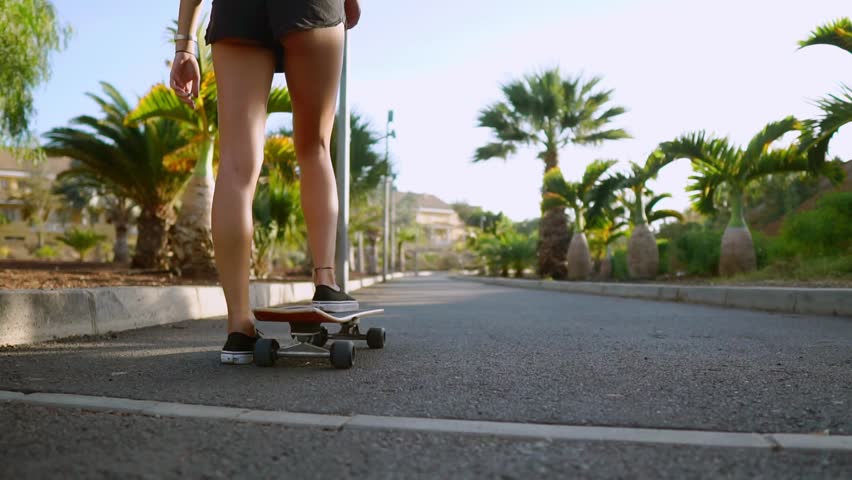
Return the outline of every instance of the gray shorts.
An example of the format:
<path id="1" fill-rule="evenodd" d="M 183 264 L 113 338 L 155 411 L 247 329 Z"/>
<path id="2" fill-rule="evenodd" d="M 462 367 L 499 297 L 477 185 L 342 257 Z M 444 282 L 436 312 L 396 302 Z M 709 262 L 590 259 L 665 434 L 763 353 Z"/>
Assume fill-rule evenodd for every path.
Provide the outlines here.
<path id="1" fill-rule="evenodd" d="M 288 32 L 335 26 L 345 21 L 345 15 L 343 6 L 344 0 L 214 0 L 210 18 L 205 37 L 207 43 L 212 44 L 219 40 L 231 38 L 251 41 L 274 51 L 276 60 L 275 72 L 283 72 L 283 59 L 284 51 L 280 41 L 282 36 Z"/>

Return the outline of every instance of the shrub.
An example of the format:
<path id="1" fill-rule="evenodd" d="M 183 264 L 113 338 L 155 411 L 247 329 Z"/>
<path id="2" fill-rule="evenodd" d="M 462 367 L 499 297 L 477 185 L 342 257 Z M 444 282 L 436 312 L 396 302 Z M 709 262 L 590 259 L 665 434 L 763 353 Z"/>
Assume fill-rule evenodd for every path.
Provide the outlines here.
<path id="1" fill-rule="evenodd" d="M 768 265 L 773 257 L 772 252 L 775 241 L 761 232 L 752 230 L 751 233 L 756 256 L 756 261 L 757 269 L 762 269 Z"/>
<path id="2" fill-rule="evenodd" d="M 659 255 L 659 262 L 657 274 L 662 275 L 668 274 L 670 270 L 670 258 L 669 258 L 671 249 L 670 245 L 670 241 L 664 238 L 662 239 L 657 239 L 657 244 Z"/>
<path id="3" fill-rule="evenodd" d="M 75 227 L 65 232 L 65 234 L 56 239 L 75 250 L 78 254 L 80 262 L 84 260 L 86 253 L 93 249 L 100 243 L 106 239 L 106 236 L 99 234 L 93 230 L 79 229 Z"/>
<path id="4" fill-rule="evenodd" d="M 674 255 L 676 260 L 685 268 L 686 272 L 692 275 L 716 275 L 720 254 L 722 232 L 703 228 L 696 225 L 686 231 L 680 236 L 674 240 L 675 248 Z"/>
<path id="5" fill-rule="evenodd" d="M 54 246 L 46 244 L 34 251 L 33 255 L 37 258 L 42 259 L 54 259 L 58 257 L 59 253 Z"/>
<path id="6" fill-rule="evenodd" d="M 629 273 L 626 249 L 619 249 L 614 252 L 612 256 L 612 276 L 617 280 L 624 281 L 629 279 Z"/>
<path id="7" fill-rule="evenodd" d="M 852 192 L 834 192 L 825 196 L 819 200 L 815 209 L 790 215 L 783 223 L 779 240 L 781 244 L 774 246 L 774 253 L 782 257 L 804 256 L 812 257 L 842 255 L 848 253 L 852 247 Z"/>

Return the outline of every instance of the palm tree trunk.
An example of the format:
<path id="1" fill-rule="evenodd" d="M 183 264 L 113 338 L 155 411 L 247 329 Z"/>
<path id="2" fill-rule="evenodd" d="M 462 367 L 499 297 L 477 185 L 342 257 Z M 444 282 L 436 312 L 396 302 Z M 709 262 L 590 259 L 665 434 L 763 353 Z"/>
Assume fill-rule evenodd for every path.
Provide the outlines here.
<path id="1" fill-rule="evenodd" d="M 114 227 L 115 229 L 115 240 L 113 248 L 114 254 L 113 263 L 122 264 L 127 264 L 130 260 L 128 241 L 128 225 L 126 220 L 121 223 L 115 223 Z"/>
<path id="2" fill-rule="evenodd" d="M 217 273 L 214 260 L 211 225 L 211 214 L 214 186 L 212 167 L 214 140 L 212 136 L 204 140 L 196 166 L 182 197 L 182 205 L 179 216 L 171 232 L 171 240 L 174 251 L 173 266 L 181 276 L 200 278 L 215 278 Z"/>
<path id="3" fill-rule="evenodd" d="M 659 265 L 659 253 L 654 234 L 646 223 L 643 222 L 635 225 L 628 243 L 627 255 L 628 259 L 628 270 L 632 278 L 641 279 L 650 279 L 655 277 L 658 271 Z"/>
<path id="4" fill-rule="evenodd" d="M 144 207 L 137 221 L 138 232 L 136 248 L 131 264 L 131 268 L 154 269 L 164 269 L 168 267 L 167 248 L 168 230 L 169 218 L 167 209 L 157 209 Z"/>
<path id="5" fill-rule="evenodd" d="M 376 275 L 378 271 L 377 241 L 377 236 L 370 234 L 372 235 L 368 235 L 368 252 L 367 275 Z"/>
<path id="6" fill-rule="evenodd" d="M 720 253 L 719 275 L 727 276 L 756 270 L 756 256 L 751 235 L 743 215 L 743 196 L 741 192 L 735 191 L 731 193 L 731 218 L 722 238 Z"/>
<path id="7" fill-rule="evenodd" d="M 566 263 L 566 254 L 569 247 L 570 239 L 567 216 L 562 208 L 552 208 L 543 213 L 539 228 L 539 240 L 537 249 L 539 274 L 542 278 L 551 277 L 557 280 L 565 279 L 567 274 Z M 554 147 L 544 152 L 542 157 L 545 162 L 545 174 L 550 170 L 558 166 L 558 154 Z"/>
<path id="8" fill-rule="evenodd" d="M 588 278 L 593 270 L 593 263 L 591 257 L 590 251 L 586 237 L 582 230 L 577 229 L 571 238 L 569 247 L 567 253 L 567 278 L 570 280 L 584 280 Z"/>
<path id="9" fill-rule="evenodd" d="M 128 243 L 128 234 L 130 218 L 131 214 L 130 210 L 129 201 L 125 198 L 117 198 L 111 207 L 109 217 L 115 228 L 115 240 L 113 248 L 114 257 L 113 258 L 113 263 L 122 264 L 127 264 L 130 260 L 130 255 Z"/>
<path id="10" fill-rule="evenodd" d="M 362 274 L 364 274 L 366 270 L 365 265 L 364 235 L 364 232 L 360 231 L 356 233 L 357 239 L 358 247 L 357 245 L 358 253 L 358 267 L 357 271 Z"/>

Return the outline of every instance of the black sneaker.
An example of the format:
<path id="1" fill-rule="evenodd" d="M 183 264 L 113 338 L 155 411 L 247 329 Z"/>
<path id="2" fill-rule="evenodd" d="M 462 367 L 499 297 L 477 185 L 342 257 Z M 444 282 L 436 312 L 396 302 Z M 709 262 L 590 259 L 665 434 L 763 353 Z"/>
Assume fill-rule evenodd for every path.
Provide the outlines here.
<path id="1" fill-rule="evenodd" d="M 258 331 L 253 338 L 242 333 L 235 332 L 229 334 L 226 343 L 221 351 L 220 360 L 221 364 L 248 364 L 253 362 L 253 351 L 255 343 L 261 337 Z"/>
<path id="2" fill-rule="evenodd" d="M 312 301 L 312 306 L 316 308 L 327 312 L 334 313 L 357 311 L 359 307 L 358 301 L 344 292 L 335 290 L 328 286 L 322 284 L 317 286 Z"/>

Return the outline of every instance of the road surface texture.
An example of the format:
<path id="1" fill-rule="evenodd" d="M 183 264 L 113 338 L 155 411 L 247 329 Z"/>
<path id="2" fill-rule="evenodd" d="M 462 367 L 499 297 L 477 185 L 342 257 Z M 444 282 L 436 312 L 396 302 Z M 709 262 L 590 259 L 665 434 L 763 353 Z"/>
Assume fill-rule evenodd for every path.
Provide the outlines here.
<path id="1" fill-rule="evenodd" d="M 772 436 L 785 434 L 852 435 L 852 323 L 849 319 L 780 314 L 491 286 L 437 276 L 402 279 L 357 292 L 363 306 L 386 308 L 386 315 L 364 319 L 365 326 L 381 326 L 389 330 L 385 350 L 370 350 L 359 344 L 353 370 L 333 370 L 325 360 L 280 360 L 273 368 L 219 365 L 218 354 L 225 336 L 223 319 L 192 321 L 92 338 L 0 349 L 0 392 L 61 393 L 273 412 L 284 411 L 340 416 L 402 417 L 547 425 L 615 427 L 662 430 L 687 430 Z M 717 444 L 550 438 L 546 435 L 502 435 L 494 432 L 415 430 L 391 426 L 366 429 L 245 422 L 188 413 L 183 417 L 10 401 L 0 403 L 0 478 L 38 478 L 63 474 L 70 478 L 128 477 L 133 478 L 230 478 L 298 474 L 305 478 L 355 477 L 360 478 L 525 478 L 562 476 L 596 478 L 852 478 L 852 448 L 762 448 Z M 265 335 L 288 340 L 287 325 L 260 324 Z"/>

